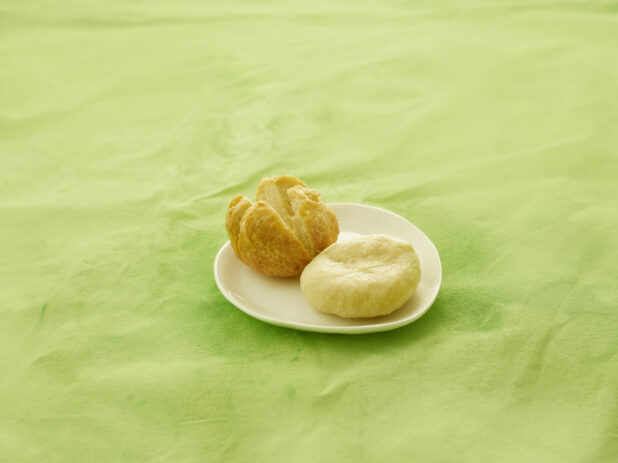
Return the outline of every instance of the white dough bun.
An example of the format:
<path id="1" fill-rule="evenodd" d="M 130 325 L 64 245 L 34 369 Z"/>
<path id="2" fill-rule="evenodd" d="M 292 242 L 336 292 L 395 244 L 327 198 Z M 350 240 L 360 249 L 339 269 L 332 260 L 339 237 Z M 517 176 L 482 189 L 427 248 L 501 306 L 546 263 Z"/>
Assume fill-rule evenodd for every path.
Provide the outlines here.
<path id="1" fill-rule="evenodd" d="M 406 241 L 387 235 L 364 235 L 332 244 L 319 254 L 305 267 L 300 279 L 301 290 L 310 305 L 317 310 L 347 318 L 365 318 L 386 315 L 402 307 L 413 294 L 417 287 L 421 277 L 420 261 L 412 245 Z"/>

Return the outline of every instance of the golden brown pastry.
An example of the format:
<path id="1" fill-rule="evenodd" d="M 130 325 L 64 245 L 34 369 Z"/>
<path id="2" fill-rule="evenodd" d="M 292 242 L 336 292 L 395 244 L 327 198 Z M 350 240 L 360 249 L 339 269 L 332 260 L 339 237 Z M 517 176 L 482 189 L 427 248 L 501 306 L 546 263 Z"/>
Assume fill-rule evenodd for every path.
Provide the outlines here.
<path id="1" fill-rule="evenodd" d="M 251 267 L 267 275 L 284 277 L 299 275 L 314 256 L 337 240 L 339 230 L 336 216 L 320 199 L 319 193 L 294 176 L 283 175 L 262 180 L 258 185 L 255 204 L 247 196 L 237 195 L 230 202 L 226 216 L 226 227 L 233 250 L 240 260 Z"/>

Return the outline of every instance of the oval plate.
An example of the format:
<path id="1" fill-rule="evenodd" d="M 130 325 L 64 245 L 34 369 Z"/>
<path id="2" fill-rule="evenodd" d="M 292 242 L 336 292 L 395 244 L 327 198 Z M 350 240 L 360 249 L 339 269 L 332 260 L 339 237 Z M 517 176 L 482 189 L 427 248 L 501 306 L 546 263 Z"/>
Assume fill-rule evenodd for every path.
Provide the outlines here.
<path id="1" fill-rule="evenodd" d="M 421 279 L 414 295 L 403 307 L 386 316 L 364 319 L 347 319 L 319 312 L 309 306 L 300 289 L 299 277 L 285 278 L 270 277 L 260 273 L 245 265 L 235 256 L 229 241 L 219 250 L 214 263 L 215 280 L 220 291 L 231 303 L 248 315 L 267 323 L 299 330 L 332 333 L 358 334 L 391 330 L 409 324 L 423 315 L 430 307 L 436 298 L 441 284 L 442 272 L 440 259 L 436 248 L 429 238 L 419 229 L 401 216 L 380 208 L 360 204 L 346 203 L 328 204 L 338 218 L 340 233 L 338 242 L 357 235 L 379 233 L 395 236 L 410 242 L 415 248 L 421 263 Z"/>

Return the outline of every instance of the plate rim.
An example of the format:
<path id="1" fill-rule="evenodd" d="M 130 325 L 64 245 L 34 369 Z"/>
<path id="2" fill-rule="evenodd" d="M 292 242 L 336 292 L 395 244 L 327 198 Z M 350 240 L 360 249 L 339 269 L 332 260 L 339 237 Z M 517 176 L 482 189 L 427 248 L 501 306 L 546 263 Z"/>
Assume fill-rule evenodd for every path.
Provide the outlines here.
<path id="1" fill-rule="evenodd" d="M 219 276 L 218 268 L 222 253 L 228 248 L 232 248 L 229 240 L 221 246 L 216 255 L 213 264 L 213 270 L 216 284 L 221 294 L 234 306 L 246 314 L 263 322 L 277 326 L 301 331 L 344 334 L 361 334 L 394 330 L 411 323 L 423 316 L 433 305 L 441 289 L 443 273 L 442 265 L 439 253 L 434 243 L 423 231 L 410 221 L 398 214 L 383 208 L 366 204 L 347 202 L 326 203 L 330 207 L 350 206 L 377 210 L 405 221 L 423 235 L 427 240 L 436 254 L 439 271 L 439 277 L 435 291 L 426 307 L 418 314 L 399 320 L 378 324 L 367 324 L 351 326 L 329 326 L 301 323 L 292 321 L 286 322 L 255 311 L 243 305 L 241 301 L 234 299 L 228 290 L 224 288 Z"/>

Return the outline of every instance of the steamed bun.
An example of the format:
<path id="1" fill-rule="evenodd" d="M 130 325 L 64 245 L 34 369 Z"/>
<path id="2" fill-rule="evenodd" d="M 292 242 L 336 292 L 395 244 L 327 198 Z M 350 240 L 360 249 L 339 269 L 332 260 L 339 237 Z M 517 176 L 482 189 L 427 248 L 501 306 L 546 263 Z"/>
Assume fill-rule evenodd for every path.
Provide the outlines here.
<path id="1" fill-rule="evenodd" d="M 306 266 L 300 278 L 301 291 L 311 306 L 317 310 L 347 318 L 362 318 L 386 315 L 401 307 L 412 296 L 418 285 L 421 275 L 419 258 L 410 243 L 392 236 L 375 234 L 361 236 L 333 244 L 323 251 Z"/>

